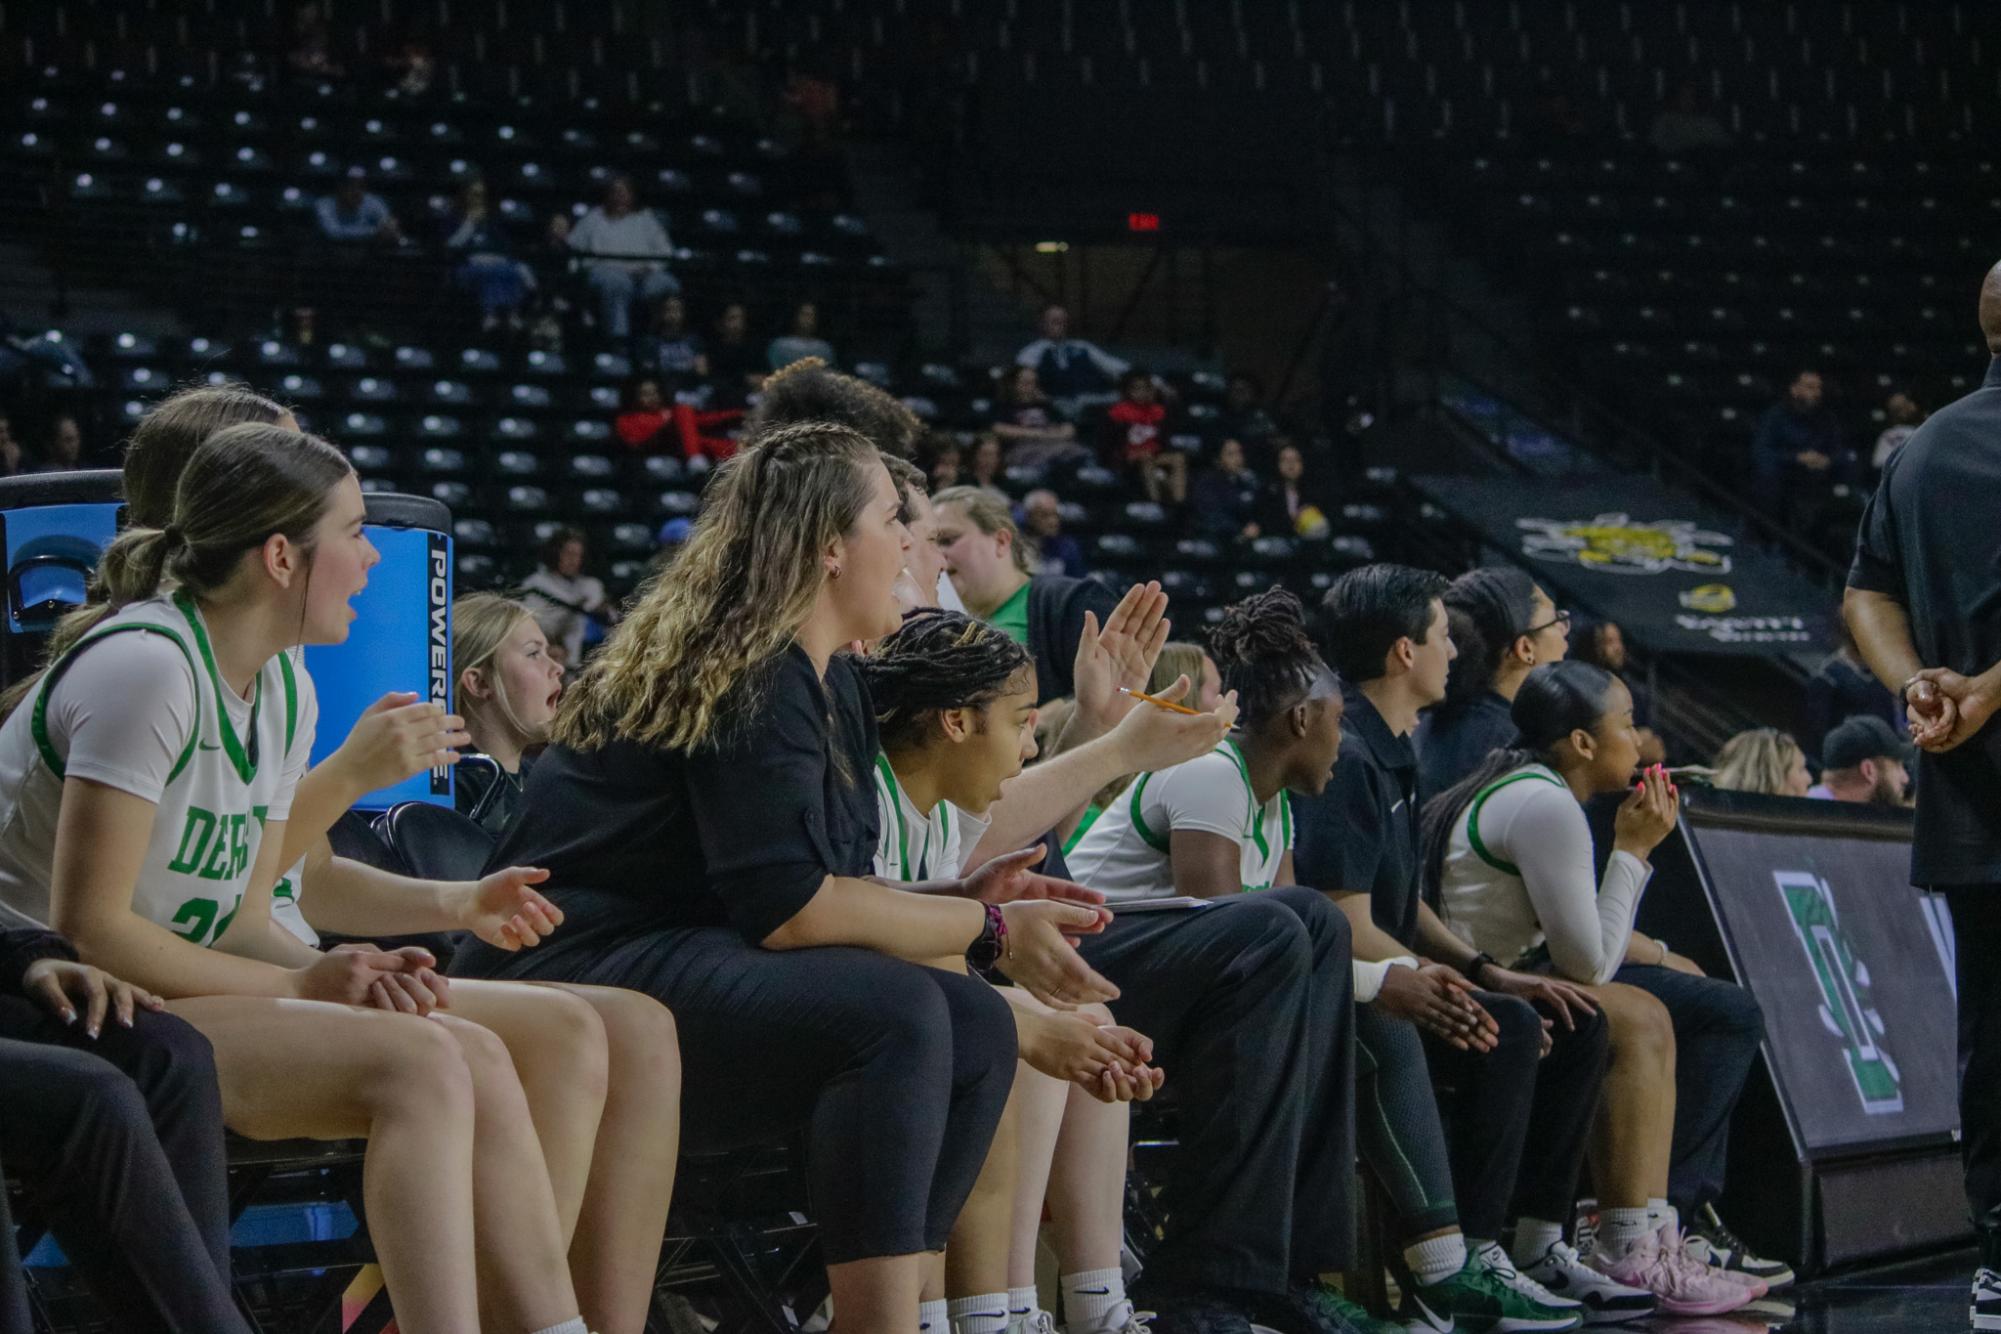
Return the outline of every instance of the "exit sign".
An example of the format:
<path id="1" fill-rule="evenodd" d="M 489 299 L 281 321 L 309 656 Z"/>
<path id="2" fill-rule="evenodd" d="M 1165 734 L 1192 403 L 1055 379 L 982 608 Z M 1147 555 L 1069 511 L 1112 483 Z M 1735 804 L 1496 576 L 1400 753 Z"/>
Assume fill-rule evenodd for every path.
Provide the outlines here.
<path id="1" fill-rule="evenodd" d="M 1126 224 L 1129 231 L 1135 233 L 1147 233 L 1161 231 L 1161 219 L 1159 213 L 1134 211 L 1127 214 Z"/>

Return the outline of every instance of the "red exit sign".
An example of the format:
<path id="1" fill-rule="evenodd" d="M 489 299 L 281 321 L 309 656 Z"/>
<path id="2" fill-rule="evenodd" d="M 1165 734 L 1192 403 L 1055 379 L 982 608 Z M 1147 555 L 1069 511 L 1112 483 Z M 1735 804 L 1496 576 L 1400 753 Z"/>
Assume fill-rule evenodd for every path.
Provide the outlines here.
<path id="1" fill-rule="evenodd" d="M 1134 211 L 1127 214 L 1126 223 L 1129 231 L 1135 233 L 1147 233 L 1161 231 L 1161 219 L 1159 213 Z"/>

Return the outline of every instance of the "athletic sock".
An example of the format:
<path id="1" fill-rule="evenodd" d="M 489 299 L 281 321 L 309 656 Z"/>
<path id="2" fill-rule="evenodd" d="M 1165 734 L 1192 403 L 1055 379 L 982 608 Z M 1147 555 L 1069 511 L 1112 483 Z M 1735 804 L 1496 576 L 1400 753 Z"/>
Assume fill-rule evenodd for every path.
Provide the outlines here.
<path id="1" fill-rule="evenodd" d="M 947 1312 L 953 1334 L 1004 1334 L 1008 1323 L 1008 1294 L 1003 1291 L 950 1300 L 947 1304 Z"/>
<path id="2" fill-rule="evenodd" d="M 1032 1316 L 1038 1308 L 1039 1295 L 1036 1286 L 1032 1285 L 1010 1288 L 1008 1296 L 1009 1313 L 1012 1320 L 1020 1320 Z"/>
<path id="3" fill-rule="evenodd" d="M 1125 1324 L 1129 1308 L 1121 1267 L 1112 1267 L 1058 1276 L 1067 1334 L 1096 1334 L 1100 1331 L 1121 1329 Z"/>
<path id="4" fill-rule="evenodd" d="M 1612 1257 L 1624 1256 L 1657 1231 L 1657 1225 L 1651 1220 L 1649 1208 L 1601 1208 L 1597 1245 Z"/>
<path id="5" fill-rule="evenodd" d="M 948 1303 L 942 1299 L 921 1302 L 919 1308 L 919 1334 L 947 1334 L 949 1324 Z"/>
<path id="6" fill-rule="evenodd" d="M 589 1334 L 588 1327 L 580 1316 L 534 1332 L 532 1334 Z"/>
<path id="7" fill-rule="evenodd" d="M 1517 1222 L 1511 1256 L 1518 1268 L 1526 1268 L 1540 1262 L 1554 1244 L 1563 1240 L 1563 1224 L 1546 1220 L 1523 1217 Z"/>
<path id="8" fill-rule="evenodd" d="M 1469 1247 L 1463 1234 L 1455 1232 L 1415 1243 L 1404 1249 L 1403 1256 L 1419 1283 L 1428 1286 L 1437 1284 L 1459 1273 L 1467 1264 Z"/>
<path id="9" fill-rule="evenodd" d="M 1652 1230 L 1658 1233 L 1665 1230 L 1670 1237 L 1678 1236 L 1680 1231 L 1678 1211 L 1667 1200 L 1660 1198 L 1650 1198 L 1647 1203 L 1647 1210 Z"/>

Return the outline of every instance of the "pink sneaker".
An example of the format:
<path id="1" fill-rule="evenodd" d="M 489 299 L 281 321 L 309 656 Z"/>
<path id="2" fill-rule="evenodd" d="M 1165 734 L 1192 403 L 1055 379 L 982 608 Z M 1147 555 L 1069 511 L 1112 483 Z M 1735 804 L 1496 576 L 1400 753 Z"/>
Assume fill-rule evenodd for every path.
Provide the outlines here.
<path id="1" fill-rule="evenodd" d="M 1608 1254 L 1601 1243 L 1587 1259 L 1588 1264 L 1613 1282 L 1650 1291 L 1656 1296 L 1660 1313 L 1670 1315 L 1716 1315 L 1736 1310 L 1755 1300 L 1749 1289 L 1687 1259 L 1678 1243 L 1670 1249 L 1662 1246 L 1659 1237 L 1643 1239 L 1621 1257 Z"/>
<path id="2" fill-rule="evenodd" d="M 1678 1233 L 1665 1224 L 1657 1235 L 1663 1253 L 1677 1255 L 1680 1265 L 1704 1271 L 1713 1276 L 1742 1287 L 1750 1292 L 1750 1300 L 1758 1300 L 1768 1295 L 1770 1288 L 1766 1282 L 1748 1273 L 1709 1263 L 1706 1259 L 1707 1247 L 1691 1246 L 1692 1235 L 1685 1231 Z"/>

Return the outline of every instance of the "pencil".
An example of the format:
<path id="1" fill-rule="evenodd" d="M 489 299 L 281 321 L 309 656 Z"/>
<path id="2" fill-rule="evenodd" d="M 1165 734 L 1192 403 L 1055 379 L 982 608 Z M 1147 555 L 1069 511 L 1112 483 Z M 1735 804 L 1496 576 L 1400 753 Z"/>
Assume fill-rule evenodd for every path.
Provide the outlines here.
<path id="1" fill-rule="evenodd" d="M 1199 715 L 1200 711 L 1138 691 L 1120 686 L 1120 692 L 1138 700 L 1171 711 L 1188 715 Z"/>

